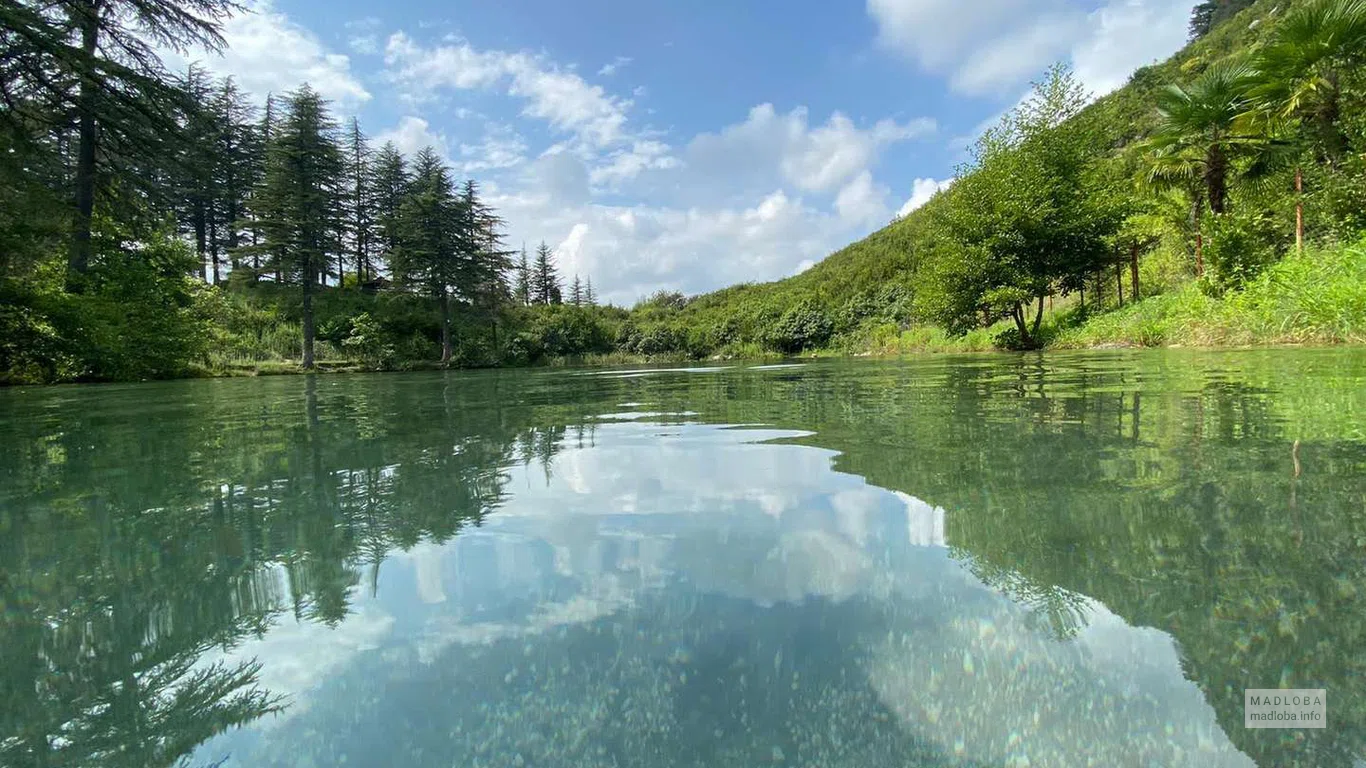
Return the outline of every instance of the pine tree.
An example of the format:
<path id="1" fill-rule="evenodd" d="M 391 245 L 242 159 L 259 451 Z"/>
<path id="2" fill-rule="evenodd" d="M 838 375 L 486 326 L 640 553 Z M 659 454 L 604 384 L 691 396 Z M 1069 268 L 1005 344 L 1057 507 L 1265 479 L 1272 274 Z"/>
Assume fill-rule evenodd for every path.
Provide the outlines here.
<path id="1" fill-rule="evenodd" d="M 210 258 L 210 232 L 216 193 L 216 165 L 218 161 L 216 138 L 218 130 L 213 112 L 209 107 L 213 84 L 206 70 L 197 65 L 191 65 L 178 85 L 187 97 L 188 103 L 180 130 L 185 140 L 180 143 L 175 166 L 177 181 L 175 193 L 181 200 L 182 222 L 192 240 L 205 282 L 218 283 L 218 260 Z"/>
<path id="2" fill-rule="evenodd" d="M 370 198 L 376 230 L 375 235 L 375 259 L 385 261 L 390 260 L 399 247 L 399 213 L 402 201 L 410 182 L 410 174 L 401 153 L 392 142 L 386 142 L 375 155 L 372 165 Z M 379 265 L 372 265 L 372 280 L 379 275 Z"/>
<path id="3" fill-rule="evenodd" d="M 515 298 L 520 305 L 527 306 L 531 305 L 532 295 L 530 277 L 530 270 L 525 245 L 522 246 L 520 260 L 516 268 L 516 279 Z"/>
<path id="4" fill-rule="evenodd" d="M 249 235 L 250 244 L 239 247 L 240 256 L 250 258 L 255 279 L 259 279 L 264 263 L 267 267 L 272 260 L 270 256 L 265 234 L 264 222 L 266 217 L 263 193 L 270 149 L 278 132 L 278 111 L 274 94 L 267 94 L 260 121 L 250 133 L 251 149 L 247 171 L 254 184 L 250 190 L 246 206 L 244 228 Z M 278 270 L 275 275 L 276 282 L 282 281 Z"/>
<path id="5" fill-rule="evenodd" d="M 460 195 L 461 209 L 464 225 L 462 235 L 462 242 L 466 273 L 462 288 L 463 296 L 474 305 L 487 311 L 512 299 L 512 294 L 507 275 L 514 268 L 510 258 L 512 252 L 503 249 L 501 228 L 504 222 L 480 199 L 477 182 L 466 179 Z"/>
<path id="6" fill-rule="evenodd" d="M 346 156 L 347 196 L 344 204 L 351 256 L 356 273 L 358 286 L 370 279 L 370 257 L 375 238 L 375 227 L 372 195 L 373 189 L 370 179 L 372 172 L 372 153 L 357 120 L 353 116 L 347 136 Z M 339 284 L 344 284 L 344 266 L 339 258 Z"/>
<path id="7" fill-rule="evenodd" d="M 561 291 L 559 279 L 554 266 L 552 252 L 545 242 L 541 242 L 537 249 L 535 261 L 530 282 L 533 303 L 548 305 L 561 303 Z"/>
<path id="8" fill-rule="evenodd" d="M 476 182 L 468 179 L 463 186 L 460 197 L 460 212 L 462 219 L 461 245 L 463 266 L 459 293 L 489 325 L 493 349 L 498 347 L 497 321 L 499 308 L 512 300 L 512 290 L 507 276 L 514 268 L 510 258 L 513 253 L 502 248 L 502 220 L 480 199 Z"/>
<path id="9" fill-rule="evenodd" d="M 214 214 L 233 270 L 239 267 L 247 214 L 253 188 L 259 183 L 264 151 L 255 121 L 255 108 L 238 88 L 231 77 L 222 82 L 214 102 L 215 118 L 219 127 L 216 150 L 218 154 L 217 173 L 218 194 Z"/>
<path id="10" fill-rule="evenodd" d="M 447 169 L 431 147 L 425 147 L 414 159 L 413 178 L 400 204 L 396 222 L 398 245 L 391 258 L 391 267 L 396 280 L 403 286 L 428 293 L 438 300 L 441 316 L 441 361 L 446 364 L 452 358 L 453 344 L 451 332 L 451 301 L 467 268 L 461 253 L 464 219 L 461 202 L 456 195 Z"/>
<path id="11" fill-rule="evenodd" d="M 69 287 L 79 290 L 92 257 L 91 228 L 98 197 L 117 188 L 103 177 L 116 174 L 133 186 L 155 186 L 156 179 L 129 172 L 136 166 L 170 157 L 178 131 L 178 115 L 186 104 L 184 95 L 166 75 L 156 48 L 184 51 L 193 48 L 220 49 L 224 42 L 219 32 L 220 22 L 240 7 L 231 0 L 72 0 L 50 4 L 6 2 L 0 8 L 3 72 L 0 94 L 7 108 L 0 110 L 0 121 L 26 127 L 36 118 L 52 125 L 62 115 L 74 120 L 74 154 L 70 177 L 72 208 L 67 262 Z"/>
<path id="12" fill-rule="evenodd" d="M 584 303 L 588 306 L 593 307 L 597 306 L 597 298 L 592 284 L 591 277 L 585 279 L 584 296 Z"/>
<path id="13" fill-rule="evenodd" d="M 328 113 L 326 102 L 306 85 L 289 95 L 286 103 L 287 113 L 276 130 L 268 149 L 266 173 L 260 193 L 261 224 L 278 276 L 301 284 L 303 299 L 303 367 L 310 370 L 314 365 L 314 322 L 312 301 L 316 287 L 325 276 L 331 257 L 342 251 L 342 235 L 337 201 L 342 197 L 344 165 L 342 152 L 335 138 L 335 125 Z"/>
<path id="14" fill-rule="evenodd" d="M 575 273 L 571 286 L 569 294 L 570 298 L 570 303 L 575 306 L 584 306 L 584 296 L 582 283 L 579 276 Z"/>

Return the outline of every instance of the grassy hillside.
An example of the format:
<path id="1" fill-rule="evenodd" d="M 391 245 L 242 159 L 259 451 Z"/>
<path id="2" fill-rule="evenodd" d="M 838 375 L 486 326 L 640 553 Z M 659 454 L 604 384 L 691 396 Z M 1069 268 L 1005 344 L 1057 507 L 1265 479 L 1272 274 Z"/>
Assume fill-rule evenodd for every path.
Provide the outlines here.
<path id="1" fill-rule="evenodd" d="M 935 257 L 937 218 L 948 203 L 951 192 L 937 195 L 927 205 L 836 252 L 799 275 L 771 283 L 739 285 L 685 300 L 645 302 L 632 313 L 643 334 L 673 338 L 678 352 L 742 354 L 760 349 L 788 351 L 797 346 L 848 353 L 985 348 L 1009 323 L 982 322 L 987 327 L 952 336 L 930 327 L 934 322 L 917 309 L 917 296 L 936 289 L 922 277 L 922 267 Z M 1136 70 L 1125 86 L 1092 102 L 1071 120 L 1087 124 L 1104 148 L 1105 172 L 1124 179 L 1134 197 L 1153 194 L 1140 189 L 1143 143 L 1159 125 L 1158 95 L 1171 84 L 1187 83 L 1215 64 L 1247 60 L 1263 44 L 1292 3 L 1262 0 L 1232 17 L 1163 62 Z M 1048 300 L 1049 336 L 1069 343 L 1156 343 L 1161 339 L 1208 342 L 1271 340 L 1296 337 L 1322 340 L 1360 338 L 1363 328 L 1327 335 L 1296 327 L 1294 317 L 1280 318 L 1288 326 L 1279 333 L 1230 330 L 1225 316 L 1221 332 L 1142 335 L 1125 339 L 1119 332 L 1126 322 L 1098 320 L 1106 310 L 1119 308 L 1114 288 L 1102 284 L 1097 291 L 1052 289 Z M 1139 256 L 1140 289 L 1144 299 L 1172 291 L 1191 297 L 1242 287 L 1242 283 L 1196 286 L 1192 236 L 1170 221 L 1187 213 L 1173 194 L 1140 204 L 1139 224 L 1153 230 Z M 1233 191 L 1243 209 L 1266 211 L 1268 236 L 1284 256 L 1293 237 L 1293 192 L 1286 169 L 1277 176 Z M 1355 257 L 1339 249 L 1338 242 L 1355 243 L 1354 228 L 1336 219 L 1326 189 L 1322 206 L 1306 206 L 1306 229 L 1335 258 L 1349 262 Z M 795 315 L 813 316 L 814 344 L 782 338 L 783 319 L 801 321 Z M 1133 288 L 1127 266 L 1122 276 L 1126 321 L 1145 316 L 1149 301 L 1132 305 Z M 1348 185 L 1306 168 L 1306 183 L 1340 188 Z M 1152 300 L 1151 312 L 1168 313 L 1172 300 Z M 1059 330 L 1088 321 L 1102 324 L 1093 331 Z M 1203 240 L 1207 258 L 1217 244 L 1208 231 Z M 1351 119 L 1358 123 L 1360 101 L 1355 101 Z M 1086 305 L 1086 312 L 1076 312 L 1078 301 Z M 1359 282 L 1347 290 L 1366 290 Z"/>

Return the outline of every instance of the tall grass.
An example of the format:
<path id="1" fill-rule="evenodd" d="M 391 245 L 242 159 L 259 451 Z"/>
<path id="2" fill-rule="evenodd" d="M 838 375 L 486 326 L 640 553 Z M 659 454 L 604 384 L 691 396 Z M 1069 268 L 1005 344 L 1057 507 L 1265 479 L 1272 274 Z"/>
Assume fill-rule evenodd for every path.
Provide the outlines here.
<path id="1" fill-rule="evenodd" d="M 1159 346 L 1176 344 L 1198 346 L 1229 346 L 1288 343 L 1366 343 L 1366 242 L 1353 246 L 1308 250 L 1301 255 L 1291 255 L 1270 267 L 1243 288 L 1218 297 L 1209 296 L 1195 282 L 1173 292 L 1150 298 L 1092 319 L 1077 327 L 1061 329 L 1050 346 L 1062 348 L 1107 345 Z"/>

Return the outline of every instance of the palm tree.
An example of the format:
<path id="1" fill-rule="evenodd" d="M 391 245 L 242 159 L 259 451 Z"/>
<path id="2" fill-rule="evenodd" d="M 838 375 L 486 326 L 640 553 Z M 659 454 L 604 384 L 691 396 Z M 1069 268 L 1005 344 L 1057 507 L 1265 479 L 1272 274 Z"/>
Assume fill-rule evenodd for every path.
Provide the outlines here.
<path id="1" fill-rule="evenodd" d="M 1267 44 L 1258 51 L 1254 60 L 1257 79 L 1250 91 L 1250 108 L 1269 117 L 1300 121 L 1308 127 L 1323 160 L 1333 162 L 1346 147 L 1346 137 L 1339 126 L 1342 74 L 1366 63 L 1366 0 L 1312 0 L 1291 10 L 1277 26 Z"/>
<path id="2" fill-rule="evenodd" d="M 1268 43 L 1258 51 L 1254 62 L 1259 81 L 1251 88 L 1251 110 L 1246 116 L 1250 122 L 1298 124 L 1299 131 L 1313 146 L 1321 161 L 1334 166 L 1346 149 L 1347 139 L 1340 126 L 1341 77 L 1344 71 L 1360 66 L 1366 58 L 1366 0 L 1313 0 L 1290 11 L 1277 27 Z M 1294 175 L 1296 210 L 1296 249 L 1303 251 L 1303 170 L 1297 163 Z"/>
<path id="3" fill-rule="evenodd" d="M 1203 235 L 1201 226 L 1203 210 L 1205 206 L 1205 192 L 1203 158 L 1199 153 L 1188 147 L 1164 146 L 1151 149 L 1147 156 L 1147 166 L 1142 180 L 1154 191 L 1167 193 L 1162 199 L 1168 200 L 1182 196 L 1190 201 L 1189 224 L 1194 240 L 1195 273 L 1197 277 L 1203 276 Z"/>
<path id="4" fill-rule="evenodd" d="M 1153 165 L 1171 171 L 1179 169 L 1179 175 L 1196 174 L 1203 185 L 1203 195 L 1213 213 L 1222 214 L 1226 208 L 1229 177 L 1234 157 L 1261 142 L 1261 137 L 1240 131 L 1240 117 L 1247 113 L 1251 104 L 1249 91 L 1254 82 L 1254 71 L 1244 64 L 1221 62 L 1210 67 L 1188 86 L 1170 85 L 1157 96 L 1160 124 L 1147 145 L 1158 162 Z"/>

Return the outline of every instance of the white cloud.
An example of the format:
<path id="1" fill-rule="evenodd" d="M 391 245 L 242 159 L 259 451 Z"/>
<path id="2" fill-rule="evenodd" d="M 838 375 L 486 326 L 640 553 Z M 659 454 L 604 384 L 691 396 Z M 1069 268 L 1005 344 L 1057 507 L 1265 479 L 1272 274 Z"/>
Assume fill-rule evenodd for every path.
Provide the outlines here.
<path id="1" fill-rule="evenodd" d="M 1085 19 L 1073 13 L 1061 13 L 1030 20 L 1009 32 L 992 40 L 960 65 L 953 74 L 951 84 L 957 90 L 967 93 L 988 93 L 1019 81 L 1022 75 L 1026 77 L 1035 75 L 1050 63 L 1064 57 L 1071 43 L 1085 32 Z"/>
<path id="2" fill-rule="evenodd" d="M 839 191 L 835 201 L 835 209 L 842 220 L 851 224 L 865 224 L 877 222 L 885 222 L 887 211 L 886 199 L 888 194 L 887 188 L 874 183 L 871 172 L 865 169 Z"/>
<path id="3" fill-rule="evenodd" d="M 953 179 L 936 180 L 932 178 L 917 178 L 913 182 L 911 195 L 897 212 L 897 217 L 903 217 L 927 203 L 935 194 L 950 187 L 953 183 Z"/>
<path id="4" fill-rule="evenodd" d="M 614 151 L 607 156 L 606 164 L 593 169 L 589 178 L 595 184 L 602 184 L 611 187 L 634 178 L 644 170 L 664 170 L 678 167 L 679 161 L 670 155 L 670 148 L 661 141 L 647 140 L 635 140 L 631 147 Z"/>
<path id="5" fill-rule="evenodd" d="M 1186 27 L 1194 0 L 1113 0 L 1091 13 L 1064 0 L 977 0 L 968 13 L 957 0 L 867 0 L 867 11 L 878 27 L 878 39 L 884 46 L 906 55 L 927 71 L 947 75 L 954 90 L 971 94 L 999 93 L 1018 86 L 1042 72 L 1052 61 L 1071 60 L 1082 82 L 1099 95 L 1119 86 L 1131 70 L 1172 53 L 1184 43 Z"/>
<path id="6" fill-rule="evenodd" d="M 1166 57 L 1183 46 L 1187 38 L 1190 13 L 1194 4 L 1192 0 L 1115 0 L 1090 15 L 1090 34 L 1073 48 L 1072 58 L 1077 77 L 1096 94 L 1106 94 L 1124 84 L 1133 70 Z"/>
<path id="7" fill-rule="evenodd" d="M 353 36 L 348 39 L 348 45 L 354 52 L 364 55 L 373 55 L 378 53 L 380 49 L 377 36 L 373 34 L 366 34 Z"/>
<path id="8" fill-rule="evenodd" d="M 632 57 L 620 56 L 616 56 L 613 61 L 603 65 L 596 73 L 600 76 L 610 76 L 614 74 L 632 61 Z"/>
<path id="9" fill-rule="evenodd" d="M 769 103 L 754 107 L 741 121 L 674 147 L 662 135 L 630 123 L 631 103 L 541 55 L 477 48 L 461 39 L 429 44 L 396 32 L 385 45 L 386 78 L 414 100 L 432 99 L 443 91 L 477 91 L 512 98 L 524 116 L 552 128 L 554 144 L 535 155 L 521 138 L 489 133 L 481 142 L 453 144 L 456 168 L 481 174 L 487 199 L 508 222 L 507 243 L 547 243 L 555 248 L 563 276 L 591 277 L 601 299 L 627 305 L 661 288 L 697 293 L 737 282 L 784 278 L 887 220 L 889 189 L 874 178 L 875 164 L 886 147 L 935 131 L 935 121 L 926 118 L 858 124 L 838 111 L 813 125 L 805 107 L 780 113 Z M 445 146 L 443 136 L 420 118 L 409 116 L 389 133 L 402 147 Z M 603 76 L 626 62 L 616 61 Z"/>
<path id="10" fill-rule="evenodd" d="M 578 138 L 593 147 L 609 146 L 627 138 L 624 132 L 631 101 L 612 96 L 599 86 L 590 84 L 577 74 L 562 69 L 541 57 L 521 52 L 511 53 L 496 50 L 480 51 L 463 42 L 448 45 L 424 46 L 399 31 L 389 37 L 385 53 L 388 77 L 414 98 L 420 99 L 439 88 L 471 89 L 503 88 L 507 94 L 524 100 L 523 115 L 547 121 L 554 129 L 575 134 Z"/>
<path id="11" fill-rule="evenodd" d="M 727 188 L 751 190 L 778 183 L 789 183 L 804 191 L 834 191 L 872 165 L 881 151 L 890 144 L 932 132 L 936 124 L 927 118 L 913 119 L 902 125 L 885 119 L 867 129 L 859 129 L 848 117 L 836 112 L 821 126 L 809 128 L 807 109 L 799 108 L 780 115 L 771 104 L 762 104 L 751 109 L 745 121 L 726 127 L 719 132 L 697 135 L 688 146 L 683 158 L 699 186 L 705 187 L 709 179 L 723 194 Z"/>
<path id="12" fill-rule="evenodd" d="M 460 160 L 457 164 L 463 173 L 469 174 L 515 167 L 523 163 L 528 148 L 523 138 L 508 126 L 499 126 L 495 124 L 489 126 L 482 141 L 477 144 L 461 143 L 459 150 Z"/>
<path id="13" fill-rule="evenodd" d="M 207 69 L 220 76 L 232 76 L 244 90 L 262 97 L 269 93 L 277 94 L 293 90 L 305 82 L 327 99 L 334 101 L 345 111 L 351 111 L 371 98 L 371 94 L 351 71 L 350 60 L 346 55 L 329 51 L 310 31 L 295 23 L 266 0 L 260 0 L 249 6 L 248 11 L 228 19 L 221 28 L 226 44 L 222 54 L 200 53 L 190 58 L 200 59 Z M 171 67 L 185 66 L 187 58 L 174 53 L 162 55 Z"/>
<path id="14" fill-rule="evenodd" d="M 433 130 L 427 120 L 414 116 L 403 116 L 396 127 L 377 133 L 371 141 L 377 146 L 390 141 L 406 156 L 411 157 L 425 147 L 430 146 L 451 165 L 449 143 L 443 133 Z"/>

